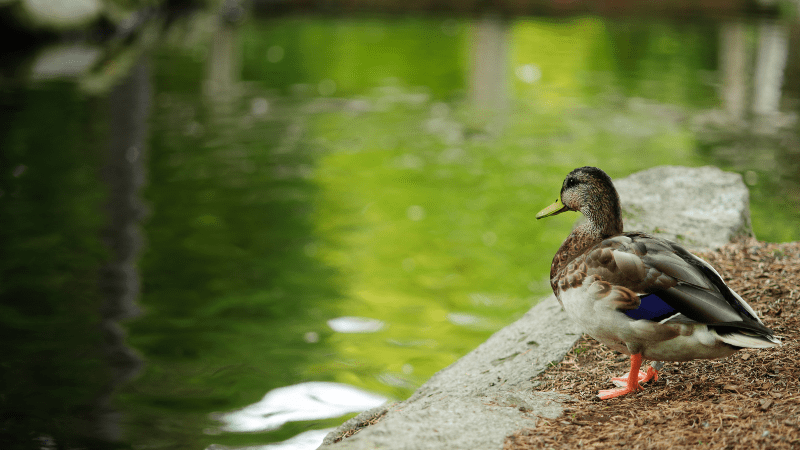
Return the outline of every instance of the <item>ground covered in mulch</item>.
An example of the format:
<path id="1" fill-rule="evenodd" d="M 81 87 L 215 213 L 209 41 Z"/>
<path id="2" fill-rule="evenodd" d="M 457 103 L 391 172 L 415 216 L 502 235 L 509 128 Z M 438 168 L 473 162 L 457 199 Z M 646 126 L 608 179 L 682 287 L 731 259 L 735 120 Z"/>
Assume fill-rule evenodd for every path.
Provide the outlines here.
<path id="1" fill-rule="evenodd" d="M 637 449 L 680 449 L 692 447 L 718 449 L 800 449 L 800 338 L 800 243 L 771 244 L 748 240 L 726 246 L 717 252 L 699 254 L 717 269 L 729 285 L 760 313 L 765 324 L 784 340 L 781 348 L 760 350 L 752 349 L 741 350 L 728 358 L 665 364 L 658 381 L 644 384 L 644 391 L 619 398 L 601 401 L 596 398 L 597 391 L 614 387 L 608 379 L 628 373 L 630 365 L 628 356 L 610 350 L 587 336 L 581 338 L 560 364 L 555 365 L 537 378 L 540 390 L 552 390 L 571 395 L 576 401 L 566 405 L 565 415 L 557 419 L 541 419 L 535 428 L 521 430 L 506 438 L 504 449 L 603 449 L 614 448 Z"/>

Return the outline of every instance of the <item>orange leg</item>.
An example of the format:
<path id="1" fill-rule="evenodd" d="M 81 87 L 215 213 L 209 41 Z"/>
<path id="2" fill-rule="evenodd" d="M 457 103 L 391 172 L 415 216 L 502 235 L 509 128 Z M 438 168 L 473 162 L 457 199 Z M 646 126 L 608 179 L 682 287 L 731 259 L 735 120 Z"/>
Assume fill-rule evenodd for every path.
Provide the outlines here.
<path id="1" fill-rule="evenodd" d="M 638 372 L 638 383 L 645 383 L 651 381 L 658 381 L 658 373 L 656 368 L 649 366 L 646 373 L 640 370 Z M 623 387 L 627 386 L 628 382 L 629 374 L 625 374 L 624 376 L 611 378 L 612 383 L 619 387 Z"/>
<path id="2" fill-rule="evenodd" d="M 658 371 L 654 368 L 649 366 L 646 373 L 640 371 L 642 360 L 642 354 L 631 355 L 631 368 L 627 378 L 622 377 L 612 378 L 612 382 L 616 385 L 621 387 L 616 389 L 600 390 L 597 396 L 603 400 L 613 398 L 631 393 L 643 389 L 638 383 L 658 379 Z"/>

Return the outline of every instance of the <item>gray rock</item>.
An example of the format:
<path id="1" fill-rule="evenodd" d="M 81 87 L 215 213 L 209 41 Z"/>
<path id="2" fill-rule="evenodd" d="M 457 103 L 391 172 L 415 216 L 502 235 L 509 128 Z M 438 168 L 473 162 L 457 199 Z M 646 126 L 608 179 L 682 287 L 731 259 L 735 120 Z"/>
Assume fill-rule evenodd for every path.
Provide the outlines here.
<path id="1" fill-rule="evenodd" d="M 693 168 L 673 166 L 661 166 L 639 172 L 614 182 L 618 190 L 623 208 L 624 230 L 629 231 L 645 231 L 673 240 L 694 250 L 718 248 L 740 236 L 753 236 L 749 210 L 749 193 L 739 174 L 724 171 L 712 166 Z"/>
<path id="2" fill-rule="evenodd" d="M 559 362 L 580 336 L 581 330 L 566 317 L 553 295 L 540 302 L 520 319 L 496 333 L 470 353 L 436 374 L 407 400 L 368 411 L 348 421 L 327 436 L 320 449 L 330 450 L 387 448 L 416 450 L 449 448 L 485 450 L 502 448 L 505 437 L 520 429 L 534 427 L 539 417 L 557 417 L 563 413 L 562 403 L 572 400 L 566 395 L 536 390 L 538 383 L 535 378 L 551 364 Z M 682 242 L 694 248 L 718 248 L 738 235 L 752 235 L 749 218 L 748 193 L 739 175 L 724 172 L 715 168 L 658 167 L 615 181 L 623 206 L 626 230 L 648 231 Z M 357 434 L 341 439 L 356 430 Z"/>

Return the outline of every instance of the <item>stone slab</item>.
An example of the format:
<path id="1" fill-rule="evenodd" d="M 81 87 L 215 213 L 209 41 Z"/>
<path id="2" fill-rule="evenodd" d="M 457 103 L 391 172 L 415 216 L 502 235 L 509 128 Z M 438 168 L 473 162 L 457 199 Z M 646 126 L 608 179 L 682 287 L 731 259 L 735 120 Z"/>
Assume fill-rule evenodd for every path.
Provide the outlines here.
<path id="1" fill-rule="evenodd" d="M 753 235 L 749 210 L 749 192 L 738 173 L 725 172 L 718 168 L 711 166 L 692 168 L 676 166 L 660 166 L 632 174 L 625 178 L 613 181 L 620 195 L 625 230 L 650 232 L 677 242 L 693 250 L 718 248 L 739 237 Z"/>

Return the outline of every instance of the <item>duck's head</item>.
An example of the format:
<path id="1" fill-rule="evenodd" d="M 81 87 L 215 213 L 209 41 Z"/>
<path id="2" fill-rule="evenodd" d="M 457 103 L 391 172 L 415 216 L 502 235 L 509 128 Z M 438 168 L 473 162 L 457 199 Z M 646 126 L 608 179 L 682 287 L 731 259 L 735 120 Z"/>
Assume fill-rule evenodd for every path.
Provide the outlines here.
<path id="1" fill-rule="evenodd" d="M 568 211 L 580 211 L 599 232 L 605 235 L 622 233 L 621 209 L 618 195 L 610 177 L 601 169 L 594 167 L 586 166 L 575 169 L 569 173 L 563 182 L 559 198 L 551 205 L 537 213 L 536 218 L 539 219 L 559 214 Z"/>

